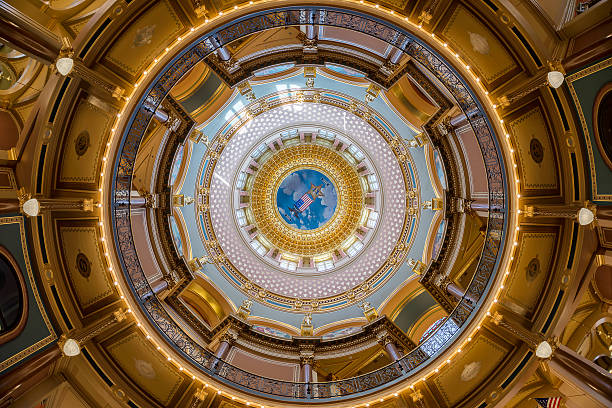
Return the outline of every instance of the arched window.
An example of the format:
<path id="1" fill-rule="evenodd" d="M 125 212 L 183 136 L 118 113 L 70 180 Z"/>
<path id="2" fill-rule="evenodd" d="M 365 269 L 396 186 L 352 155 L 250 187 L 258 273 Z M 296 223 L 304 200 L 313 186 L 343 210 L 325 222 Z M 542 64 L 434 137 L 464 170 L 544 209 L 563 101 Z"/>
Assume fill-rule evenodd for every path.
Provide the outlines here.
<path id="1" fill-rule="evenodd" d="M 18 335 L 24 328 L 27 318 L 27 293 L 24 279 L 20 269 L 17 263 L 9 251 L 0 245 L 0 344 L 6 343 Z"/>

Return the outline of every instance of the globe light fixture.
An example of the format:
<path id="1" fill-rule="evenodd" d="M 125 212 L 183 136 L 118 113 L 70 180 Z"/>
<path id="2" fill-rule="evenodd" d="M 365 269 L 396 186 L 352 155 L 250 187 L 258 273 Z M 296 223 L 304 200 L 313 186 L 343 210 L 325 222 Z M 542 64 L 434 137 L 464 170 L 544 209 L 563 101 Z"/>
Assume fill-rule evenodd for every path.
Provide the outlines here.
<path id="1" fill-rule="evenodd" d="M 28 200 L 22 205 L 23 212 L 27 215 L 31 217 L 37 217 L 40 211 L 40 205 L 39 201 L 35 198 L 32 198 Z"/>
<path id="2" fill-rule="evenodd" d="M 79 355 L 81 351 L 80 346 L 76 340 L 70 338 L 65 341 L 65 342 L 62 348 L 62 350 L 65 355 L 70 357 Z"/>
<path id="3" fill-rule="evenodd" d="M 578 211 L 577 215 L 578 221 L 580 225 L 584 226 L 588 225 L 592 223 L 595 217 L 593 212 L 587 208 L 582 208 Z"/>
<path id="4" fill-rule="evenodd" d="M 539 343 L 537 347 L 535 352 L 537 357 L 542 359 L 546 359 L 550 357 L 552 355 L 553 351 L 551 345 L 546 341 L 541 341 L 543 342 Z"/>
<path id="5" fill-rule="evenodd" d="M 563 84 L 564 80 L 564 74 L 559 71 L 550 71 L 547 75 L 547 81 L 550 86 L 556 89 L 560 87 Z"/>
<path id="6" fill-rule="evenodd" d="M 74 65 L 74 61 L 72 58 L 68 57 L 60 57 L 62 58 L 58 58 L 55 65 L 59 73 L 64 76 L 68 75 L 72 70 Z"/>

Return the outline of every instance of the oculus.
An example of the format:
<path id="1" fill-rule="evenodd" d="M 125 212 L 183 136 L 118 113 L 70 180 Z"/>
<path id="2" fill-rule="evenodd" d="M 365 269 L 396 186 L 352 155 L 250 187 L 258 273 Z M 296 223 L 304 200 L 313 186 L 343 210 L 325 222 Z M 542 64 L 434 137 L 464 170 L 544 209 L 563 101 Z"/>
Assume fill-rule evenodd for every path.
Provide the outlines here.
<path id="1" fill-rule="evenodd" d="M 326 224 L 332 217 L 336 209 L 338 198 L 336 188 L 327 176 L 318 171 L 309 169 L 302 169 L 291 173 L 281 183 L 276 193 L 276 205 L 280 215 L 286 223 L 295 228 L 305 230 L 314 230 Z"/>

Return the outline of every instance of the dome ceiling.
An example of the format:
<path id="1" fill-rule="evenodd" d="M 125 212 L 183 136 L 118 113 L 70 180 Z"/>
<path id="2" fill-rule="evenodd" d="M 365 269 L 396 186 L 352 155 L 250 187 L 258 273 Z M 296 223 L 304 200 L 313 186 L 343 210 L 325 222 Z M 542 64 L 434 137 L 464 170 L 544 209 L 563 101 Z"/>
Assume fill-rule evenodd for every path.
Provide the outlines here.
<path id="1" fill-rule="evenodd" d="M 2 105 L 8 134 L 0 173 L 3 219 L 0 253 L 5 253 L 22 291 L 21 314 L 2 328 L 0 372 L 12 371 L 0 389 L 5 404 L 16 396 L 67 405 L 68 394 L 92 405 L 147 407 L 385 407 L 518 407 L 534 403 L 529 397 L 563 394 L 575 405 L 590 406 L 590 399 L 609 402 L 609 394 L 565 373 L 571 361 L 589 371 L 589 378 L 604 378 L 591 361 L 608 370 L 609 327 L 601 323 L 609 297 L 602 288 L 608 274 L 610 210 L 584 200 L 606 200 L 601 151 L 597 112 L 604 112 L 610 62 L 592 33 L 601 32 L 609 5 L 599 4 L 564 26 L 562 32 L 585 32 L 567 38 L 534 8 L 507 7 L 503 1 L 383 2 L 321 0 L 316 6 L 272 0 L 239 3 L 175 0 L 41 2 L 8 0 L 2 19 L 29 33 L 28 43 L 13 42 L 21 31 L 2 33 L 3 46 L 0 57 L 7 82 Z M 49 334 L 31 331 L 42 317 Z M 541 371 L 545 353 L 551 370 Z"/>
<path id="2" fill-rule="evenodd" d="M 419 176 L 417 167 L 402 136 L 409 138 L 414 134 L 409 124 L 399 117 L 386 102 L 379 103 L 384 115 L 353 96 L 364 96 L 366 89 L 332 78 L 317 78 L 316 87 L 306 88 L 301 71 L 261 86 L 253 85 L 258 100 L 236 111 L 235 107 L 247 102 L 238 92 L 227 106 L 228 115 L 222 111 L 217 115 L 228 119 L 226 123 L 217 124 L 216 117 L 200 128 L 205 135 L 212 135 L 207 147 L 197 145 L 191 156 L 187 180 L 183 189 L 190 194 L 189 185 L 198 166 L 194 190 L 198 190 L 194 216 L 186 208 L 184 214 L 188 231 L 198 226 L 202 245 L 194 243 L 197 237 L 190 237 L 193 255 L 216 263 L 203 269 L 204 275 L 212 266 L 224 271 L 228 279 L 248 296 L 281 310 L 301 312 L 308 311 L 322 312 L 348 306 L 378 290 L 400 268 L 409 252 L 418 259 L 427 241 L 427 230 L 420 232 L 417 221 L 419 212 Z M 331 179 L 337 192 L 337 207 L 332 218 L 324 225 L 310 231 L 292 227 L 286 221 L 288 216 L 299 222 L 300 214 L 278 206 L 276 199 L 281 183 L 292 173 L 306 168 L 320 171 Z M 432 199 L 433 191 L 429 176 L 424 176 L 426 198 Z M 420 172 L 427 173 L 423 149 L 418 149 Z M 299 186 L 291 193 L 296 202 L 308 189 Z M 293 89 L 287 92 L 264 93 L 276 89 Z M 401 125 L 401 133 L 391 125 L 390 120 Z M 412 251 L 413 240 L 418 234 L 420 239 Z M 219 245 L 211 249 L 210 240 Z"/>
<path id="3" fill-rule="evenodd" d="M 111 147 L 116 150 L 110 195 L 112 223 L 119 259 L 137 308 L 181 356 L 206 372 L 212 357 L 196 337 L 213 338 L 217 332 L 202 321 L 200 299 L 215 298 L 223 303 L 214 308 L 217 313 L 227 305 L 244 318 L 250 315 L 272 329 L 311 335 L 314 324 L 336 333 L 350 320 L 371 319 L 416 276 L 449 314 L 419 345 L 406 343 L 406 373 L 414 373 L 443 352 L 483 310 L 478 309 L 493 284 L 504 245 L 507 208 L 504 160 L 487 116 L 464 79 L 420 39 L 382 22 L 373 23 L 383 31 L 372 31 L 366 26 L 349 26 L 394 45 L 414 59 L 404 66 L 413 78 L 390 93 L 348 69 L 286 67 L 271 69 L 238 85 L 223 103 L 212 105 L 203 100 L 199 108 L 190 98 L 191 108 L 207 117 L 205 123 L 195 123 L 176 99 L 166 95 L 206 55 L 216 50 L 216 58 L 225 58 L 222 46 L 230 44 L 240 25 L 258 32 L 260 17 L 247 15 L 214 33 L 195 38 L 174 58 L 170 51 L 151 72 L 123 115 L 119 113 L 119 137 Z M 445 165 L 435 164 L 435 151 L 425 145 L 430 139 L 406 119 L 426 120 L 426 113 L 415 114 L 414 107 L 427 99 L 434 113 L 423 127 L 431 134 L 442 135 L 446 125 L 435 121 L 452 107 L 451 98 L 467 113 L 482 153 L 489 186 L 489 225 L 483 229 L 485 246 L 481 258 L 475 257 L 469 273 L 475 273 L 458 301 L 440 289 L 456 259 L 466 217 L 444 219 L 443 211 L 463 206 L 463 200 L 441 196 L 443 183 L 450 191 L 462 191 L 457 176 L 465 171 L 461 162 L 451 162 L 452 147 L 445 146 Z M 141 141 L 156 134 L 163 146 L 152 165 L 152 182 L 159 193 L 149 245 L 136 248 L 129 226 L 133 199 L 130 184 Z M 344 17 L 367 18 L 346 12 L 324 9 L 290 9 L 283 16 L 297 23 L 309 13 L 320 22 L 346 30 Z M 164 265 L 163 280 L 156 283 L 143 268 L 143 261 Z M 325 208 L 313 213 L 326 198 L 337 198 L 327 217 L 307 227 L 305 217 L 324 217 Z M 230 74 L 241 68 L 229 59 L 223 66 Z M 287 187 L 290 177 L 300 177 L 300 183 Z M 408 100 L 401 90 L 417 90 Z M 182 298 L 176 288 L 190 288 Z M 422 317 L 400 314 L 409 320 Z M 422 305 L 432 304 L 422 297 Z"/>

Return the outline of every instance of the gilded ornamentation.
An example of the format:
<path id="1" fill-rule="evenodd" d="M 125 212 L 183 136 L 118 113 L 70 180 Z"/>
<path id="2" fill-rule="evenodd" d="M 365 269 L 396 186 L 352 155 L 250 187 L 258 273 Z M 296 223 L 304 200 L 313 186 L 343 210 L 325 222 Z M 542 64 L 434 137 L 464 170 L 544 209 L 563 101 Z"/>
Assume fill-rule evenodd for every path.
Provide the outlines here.
<path id="1" fill-rule="evenodd" d="M 473 379 L 477 376 L 480 371 L 481 366 L 481 362 L 471 362 L 473 363 L 466 364 L 461 374 L 461 380 L 465 382 L 467 382 Z"/>
<path id="2" fill-rule="evenodd" d="M 80 132 L 75 141 L 75 152 L 78 158 L 79 158 L 85 154 L 88 149 L 90 145 L 90 138 L 89 133 L 87 130 L 83 130 L 85 131 Z"/>
<path id="3" fill-rule="evenodd" d="M 79 273 L 86 279 L 91 275 L 91 263 L 85 254 L 84 254 L 80 252 L 77 254 L 76 261 L 76 268 Z"/>
<path id="4" fill-rule="evenodd" d="M 251 190 L 251 206 L 258 231 L 276 248 L 284 252 L 304 256 L 314 256 L 330 252 L 337 247 L 355 231 L 363 209 L 363 193 L 358 175 L 351 165 L 337 153 L 322 146 L 311 144 L 304 144 L 283 149 L 267 160 L 258 172 Z M 274 204 L 274 198 L 280 182 L 289 174 L 300 168 L 306 168 L 324 171 L 334 180 L 338 196 L 338 205 L 335 213 L 325 225 L 314 230 L 299 230 L 290 226 L 284 222 Z"/>
<path id="5" fill-rule="evenodd" d="M 533 258 L 532 258 L 528 264 L 526 270 L 526 277 L 528 281 L 531 281 L 535 279 L 540 272 L 541 270 L 540 266 L 540 262 L 537 256 Z"/>
<path id="6" fill-rule="evenodd" d="M 312 6 L 305 9 L 313 15 L 312 24 L 323 24 L 346 28 L 372 35 L 393 45 L 407 39 L 405 52 L 432 72 L 455 98 L 463 112 L 477 112 L 470 119 L 484 156 L 488 157 L 485 163 L 489 184 L 490 212 L 486 233 L 485 246 L 474 276 L 466 292 L 478 299 L 487 293 L 488 284 L 497 271 L 497 265 L 505 239 L 503 227 L 508 209 L 504 163 L 487 120 L 487 113 L 482 111 L 470 90 L 445 61 L 417 38 L 409 37 L 396 27 L 383 21 L 373 21 L 351 11 Z M 122 138 L 116 160 L 117 166 L 113 171 L 113 188 L 110 196 L 111 214 L 117 251 L 134 296 L 142 303 L 143 311 L 175 347 L 191 359 L 194 364 L 205 369 L 213 358 L 207 350 L 194 341 L 176 324 L 160 302 L 153 296 L 139 261 L 130 226 L 129 198 L 136 153 L 152 114 L 138 106 L 131 114 L 127 129 L 121 133 Z M 401 359 L 401 365 L 395 363 L 368 374 L 331 383 L 316 384 L 318 398 L 344 397 L 357 394 L 402 378 L 414 375 L 419 368 L 427 365 L 467 323 L 473 320 L 474 311 L 469 302 L 461 301 L 435 333 Z M 299 16 L 304 7 L 298 9 L 288 6 L 285 10 L 245 17 L 222 28 L 216 34 L 220 40 L 218 45 L 212 45 L 209 37 L 205 37 L 166 67 L 160 75 L 160 80 L 153 84 L 146 95 L 155 105 L 159 104 L 179 77 L 201 60 L 202 56 L 241 37 L 273 27 L 299 24 Z M 218 374 L 225 381 L 245 388 L 254 389 L 270 398 L 308 398 L 295 393 L 295 383 L 265 378 L 225 364 Z M 331 385 L 344 391 L 340 396 L 332 390 Z"/>
<path id="7" fill-rule="evenodd" d="M 529 151 L 529 153 L 532 158 L 535 162 L 539 164 L 543 161 L 544 155 L 544 150 L 541 142 L 536 138 L 532 138 L 530 142 Z"/>

